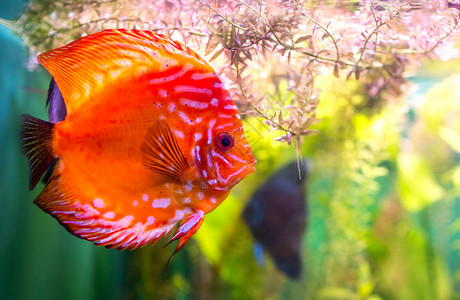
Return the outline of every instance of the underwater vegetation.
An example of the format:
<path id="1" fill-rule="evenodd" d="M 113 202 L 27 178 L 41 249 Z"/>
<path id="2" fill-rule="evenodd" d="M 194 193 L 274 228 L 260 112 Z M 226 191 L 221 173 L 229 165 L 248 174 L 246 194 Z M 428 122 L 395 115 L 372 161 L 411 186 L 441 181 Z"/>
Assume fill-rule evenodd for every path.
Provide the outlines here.
<path id="1" fill-rule="evenodd" d="M 0 77 L 1 165 L 0 195 L 3 205 L 0 215 L 0 299 L 368 299 L 458 299 L 460 295 L 460 113 L 459 10 L 457 1 L 177 1 L 106 1 L 68 0 L 58 2 L 44 0 L 26 2 L 13 13 L 10 8 L 0 9 L 1 71 Z M 208 61 L 229 91 L 238 108 L 248 142 L 258 163 L 255 172 L 240 182 L 221 205 L 206 216 L 206 220 L 188 244 L 166 264 L 175 247 L 162 242 L 131 251 L 102 248 L 74 237 L 32 203 L 39 193 L 27 191 L 27 162 L 21 153 L 19 139 L 19 115 L 26 113 L 43 119 L 47 118 L 46 98 L 51 76 L 37 64 L 36 55 L 109 28 L 134 28 L 154 31 L 182 42 Z M 267 186 L 275 186 L 287 178 L 276 179 L 279 170 L 301 157 L 312 162 L 304 197 L 296 213 L 302 215 L 302 202 L 308 214 L 306 225 L 297 234 L 302 236 L 295 248 L 300 258 L 300 277 L 294 281 L 281 270 L 269 246 L 265 246 L 265 263 L 261 265 L 253 251 L 257 238 L 243 216 L 246 208 Z"/>

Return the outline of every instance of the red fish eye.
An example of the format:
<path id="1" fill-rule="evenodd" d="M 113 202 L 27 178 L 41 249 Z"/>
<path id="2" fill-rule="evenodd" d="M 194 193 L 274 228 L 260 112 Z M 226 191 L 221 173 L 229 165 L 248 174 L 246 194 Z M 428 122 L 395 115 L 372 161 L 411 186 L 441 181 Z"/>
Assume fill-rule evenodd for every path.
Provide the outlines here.
<path id="1" fill-rule="evenodd" d="M 233 147 L 235 143 L 234 139 L 232 135 L 226 132 L 221 132 L 223 133 L 220 133 L 216 136 L 215 141 L 216 146 L 222 151 L 228 151 L 233 148 Z"/>

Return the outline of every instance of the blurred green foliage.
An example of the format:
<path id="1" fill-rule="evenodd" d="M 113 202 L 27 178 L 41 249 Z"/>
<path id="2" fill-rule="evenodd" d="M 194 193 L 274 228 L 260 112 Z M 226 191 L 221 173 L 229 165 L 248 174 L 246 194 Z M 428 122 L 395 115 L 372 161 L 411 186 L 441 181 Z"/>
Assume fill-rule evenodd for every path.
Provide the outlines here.
<path id="1" fill-rule="evenodd" d="M 241 211 L 255 189 L 271 174 L 286 162 L 296 159 L 295 150 L 284 144 L 275 142 L 276 132 L 266 132 L 267 127 L 247 117 L 245 127 L 255 155 L 259 160 L 257 171 L 234 189 L 232 196 L 207 217 L 195 240 L 184 252 L 190 255 L 191 277 L 183 275 L 176 280 L 183 283 L 192 299 L 300 299 L 455 299 L 458 295 L 458 262 L 459 208 L 455 201 L 458 195 L 458 158 L 450 141 L 445 143 L 438 133 L 434 134 L 427 129 L 428 119 L 423 116 L 425 109 L 440 97 L 438 91 L 445 91 L 449 85 L 451 93 L 443 98 L 448 112 L 455 114 L 455 102 L 458 92 L 451 89 L 451 77 L 433 87 L 423 101 L 424 105 L 414 106 L 401 100 L 383 107 L 371 107 L 357 80 L 346 81 L 326 76 L 316 80 L 322 91 L 318 116 L 324 120 L 316 126 L 322 134 L 306 139 L 302 153 L 314 162 L 314 170 L 308 189 L 309 212 L 309 225 L 304 244 L 304 275 L 300 282 L 291 282 L 278 272 L 269 258 L 265 266 L 258 266 L 251 250 L 253 242 L 247 228 L 240 218 Z M 426 138 L 430 135 L 440 140 L 426 148 Z M 447 120 L 438 116 L 441 123 Z"/>

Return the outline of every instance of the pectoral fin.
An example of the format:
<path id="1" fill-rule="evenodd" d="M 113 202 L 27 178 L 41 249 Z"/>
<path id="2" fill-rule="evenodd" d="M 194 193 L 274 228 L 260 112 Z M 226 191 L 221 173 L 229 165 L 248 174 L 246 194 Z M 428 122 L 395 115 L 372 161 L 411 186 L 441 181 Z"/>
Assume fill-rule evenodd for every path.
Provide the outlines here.
<path id="1" fill-rule="evenodd" d="M 168 124 L 161 119 L 148 129 L 144 142 L 141 148 L 143 154 L 143 158 L 142 162 L 144 166 L 152 171 L 160 174 L 174 181 L 181 182 L 182 175 L 190 168 L 181 150 L 174 134 Z"/>

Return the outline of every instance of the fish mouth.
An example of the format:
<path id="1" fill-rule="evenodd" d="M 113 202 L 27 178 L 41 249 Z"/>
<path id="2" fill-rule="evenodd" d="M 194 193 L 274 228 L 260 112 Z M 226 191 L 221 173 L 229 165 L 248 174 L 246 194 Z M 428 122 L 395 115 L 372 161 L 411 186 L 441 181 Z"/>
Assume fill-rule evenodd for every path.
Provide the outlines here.
<path id="1" fill-rule="evenodd" d="M 250 151 L 250 155 L 251 159 L 249 161 L 247 160 L 246 159 L 247 165 L 242 168 L 246 169 L 245 171 L 245 176 L 243 178 L 247 177 L 249 175 L 255 171 L 255 165 L 257 164 L 257 160 L 254 157 L 252 151 Z"/>
<path id="2" fill-rule="evenodd" d="M 254 167 L 257 163 L 257 161 L 253 156 L 252 159 L 250 162 L 247 163 L 253 168 L 253 171 L 251 173 L 255 171 L 255 167 Z"/>
<path id="3" fill-rule="evenodd" d="M 249 163 L 248 161 L 248 165 L 242 168 L 246 169 L 245 172 L 246 175 L 243 177 L 246 177 L 255 171 L 255 166 L 257 163 L 257 161 L 254 157 Z"/>
<path id="4" fill-rule="evenodd" d="M 258 162 L 254 159 L 253 159 L 245 165 L 238 168 L 238 170 L 229 175 L 224 178 L 220 172 L 219 167 L 216 163 L 215 166 L 215 171 L 216 173 L 215 182 L 211 180 L 207 182 L 211 185 L 211 186 L 217 190 L 224 190 L 226 191 L 230 189 L 242 180 L 248 176 L 255 171 L 254 165 Z"/>

